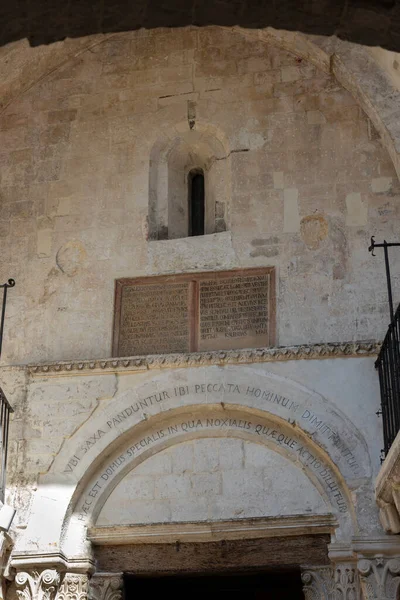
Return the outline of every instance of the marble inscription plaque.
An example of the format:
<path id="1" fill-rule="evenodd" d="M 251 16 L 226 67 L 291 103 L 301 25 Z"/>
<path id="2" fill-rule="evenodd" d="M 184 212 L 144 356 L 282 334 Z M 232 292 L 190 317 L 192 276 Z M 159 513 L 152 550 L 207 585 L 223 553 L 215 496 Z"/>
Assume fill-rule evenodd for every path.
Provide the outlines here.
<path id="1" fill-rule="evenodd" d="M 189 302 L 189 282 L 167 284 L 158 284 L 125 286 L 122 291 L 120 330 L 119 343 L 119 354 L 123 356 L 185 352 L 189 352 L 189 320 L 188 316 Z"/>
<path id="2" fill-rule="evenodd" d="M 269 273 L 256 275 L 240 276 L 228 278 L 200 281 L 200 299 L 199 350 L 233 349 L 247 347 L 258 347 L 268 345 L 269 308 Z"/>
<path id="3" fill-rule="evenodd" d="M 213 272 L 121 280 L 116 281 L 113 356 L 130 356 L 152 354 L 160 354 L 270 346 L 274 343 L 274 268 L 262 268 L 219 272 Z"/>

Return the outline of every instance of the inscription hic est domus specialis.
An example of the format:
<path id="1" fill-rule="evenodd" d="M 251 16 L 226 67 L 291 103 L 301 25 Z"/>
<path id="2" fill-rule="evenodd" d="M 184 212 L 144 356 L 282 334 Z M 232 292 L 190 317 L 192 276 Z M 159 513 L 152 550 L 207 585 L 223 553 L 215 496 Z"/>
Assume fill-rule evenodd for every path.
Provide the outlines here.
<path id="1" fill-rule="evenodd" d="M 117 280 L 116 285 L 113 355 L 120 356 L 155 354 L 268 346 L 274 343 L 274 268 L 265 268 L 159 277 Z"/>

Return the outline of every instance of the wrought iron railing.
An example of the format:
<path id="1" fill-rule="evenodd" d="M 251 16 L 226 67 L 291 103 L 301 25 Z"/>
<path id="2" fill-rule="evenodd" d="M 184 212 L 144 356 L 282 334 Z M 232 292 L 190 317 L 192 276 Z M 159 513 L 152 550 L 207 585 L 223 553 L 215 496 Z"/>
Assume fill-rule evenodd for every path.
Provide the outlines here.
<path id="1" fill-rule="evenodd" d="M 6 486 L 6 472 L 8 448 L 8 438 L 10 414 L 13 410 L 8 401 L 2 389 L 0 387 L 0 501 L 4 503 L 5 490 Z"/>
<path id="2" fill-rule="evenodd" d="M 383 458 L 386 456 L 397 434 L 400 430 L 400 305 L 399 305 L 390 324 L 379 354 L 376 364 L 379 374 L 381 394 L 381 410 L 378 414 L 382 414 L 384 438 Z"/>

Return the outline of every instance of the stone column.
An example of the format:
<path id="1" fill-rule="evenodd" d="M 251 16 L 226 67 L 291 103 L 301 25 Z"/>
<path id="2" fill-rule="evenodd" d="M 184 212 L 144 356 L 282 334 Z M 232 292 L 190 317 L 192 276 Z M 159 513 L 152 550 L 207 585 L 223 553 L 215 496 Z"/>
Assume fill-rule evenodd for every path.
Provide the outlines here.
<path id="1" fill-rule="evenodd" d="M 362 589 L 365 600 L 398 600 L 398 594 L 400 587 L 400 558 L 395 558 L 376 557 L 372 558 L 359 560 L 358 564 L 358 568 L 360 575 Z"/>
<path id="2" fill-rule="evenodd" d="M 123 581 L 123 577 L 122 573 L 95 573 L 90 580 L 89 589 L 89 594 L 88 596 L 89 600 L 122 600 Z"/>
<path id="3" fill-rule="evenodd" d="M 325 567 L 302 567 L 302 573 L 303 591 L 306 600 L 361 600 L 361 596 L 357 568 L 351 563 L 344 563 Z"/>

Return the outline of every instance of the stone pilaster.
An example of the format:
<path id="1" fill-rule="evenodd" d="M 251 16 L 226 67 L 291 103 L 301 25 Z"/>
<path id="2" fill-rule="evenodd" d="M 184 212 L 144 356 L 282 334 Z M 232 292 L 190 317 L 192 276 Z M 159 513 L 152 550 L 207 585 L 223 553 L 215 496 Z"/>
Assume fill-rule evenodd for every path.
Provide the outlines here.
<path id="1" fill-rule="evenodd" d="M 56 569 L 46 569 L 41 571 L 34 569 L 26 571 L 21 571 L 17 573 L 15 579 L 16 593 L 19 600 L 55 600 L 55 599 L 61 579 L 60 574 Z"/>
<path id="2" fill-rule="evenodd" d="M 122 600 L 123 578 L 122 573 L 95 573 L 90 581 L 89 588 L 89 594 L 88 596 L 89 600 Z"/>
<path id="3" fill-rule="evenodd" d="M 361 585 L 365 600 L 397 600 L 400 587 L 400 559 L 394 558 L 375 557 L 370 559 L 363 559 L 359 560 L 358 565 L 361 581 Z"/>

